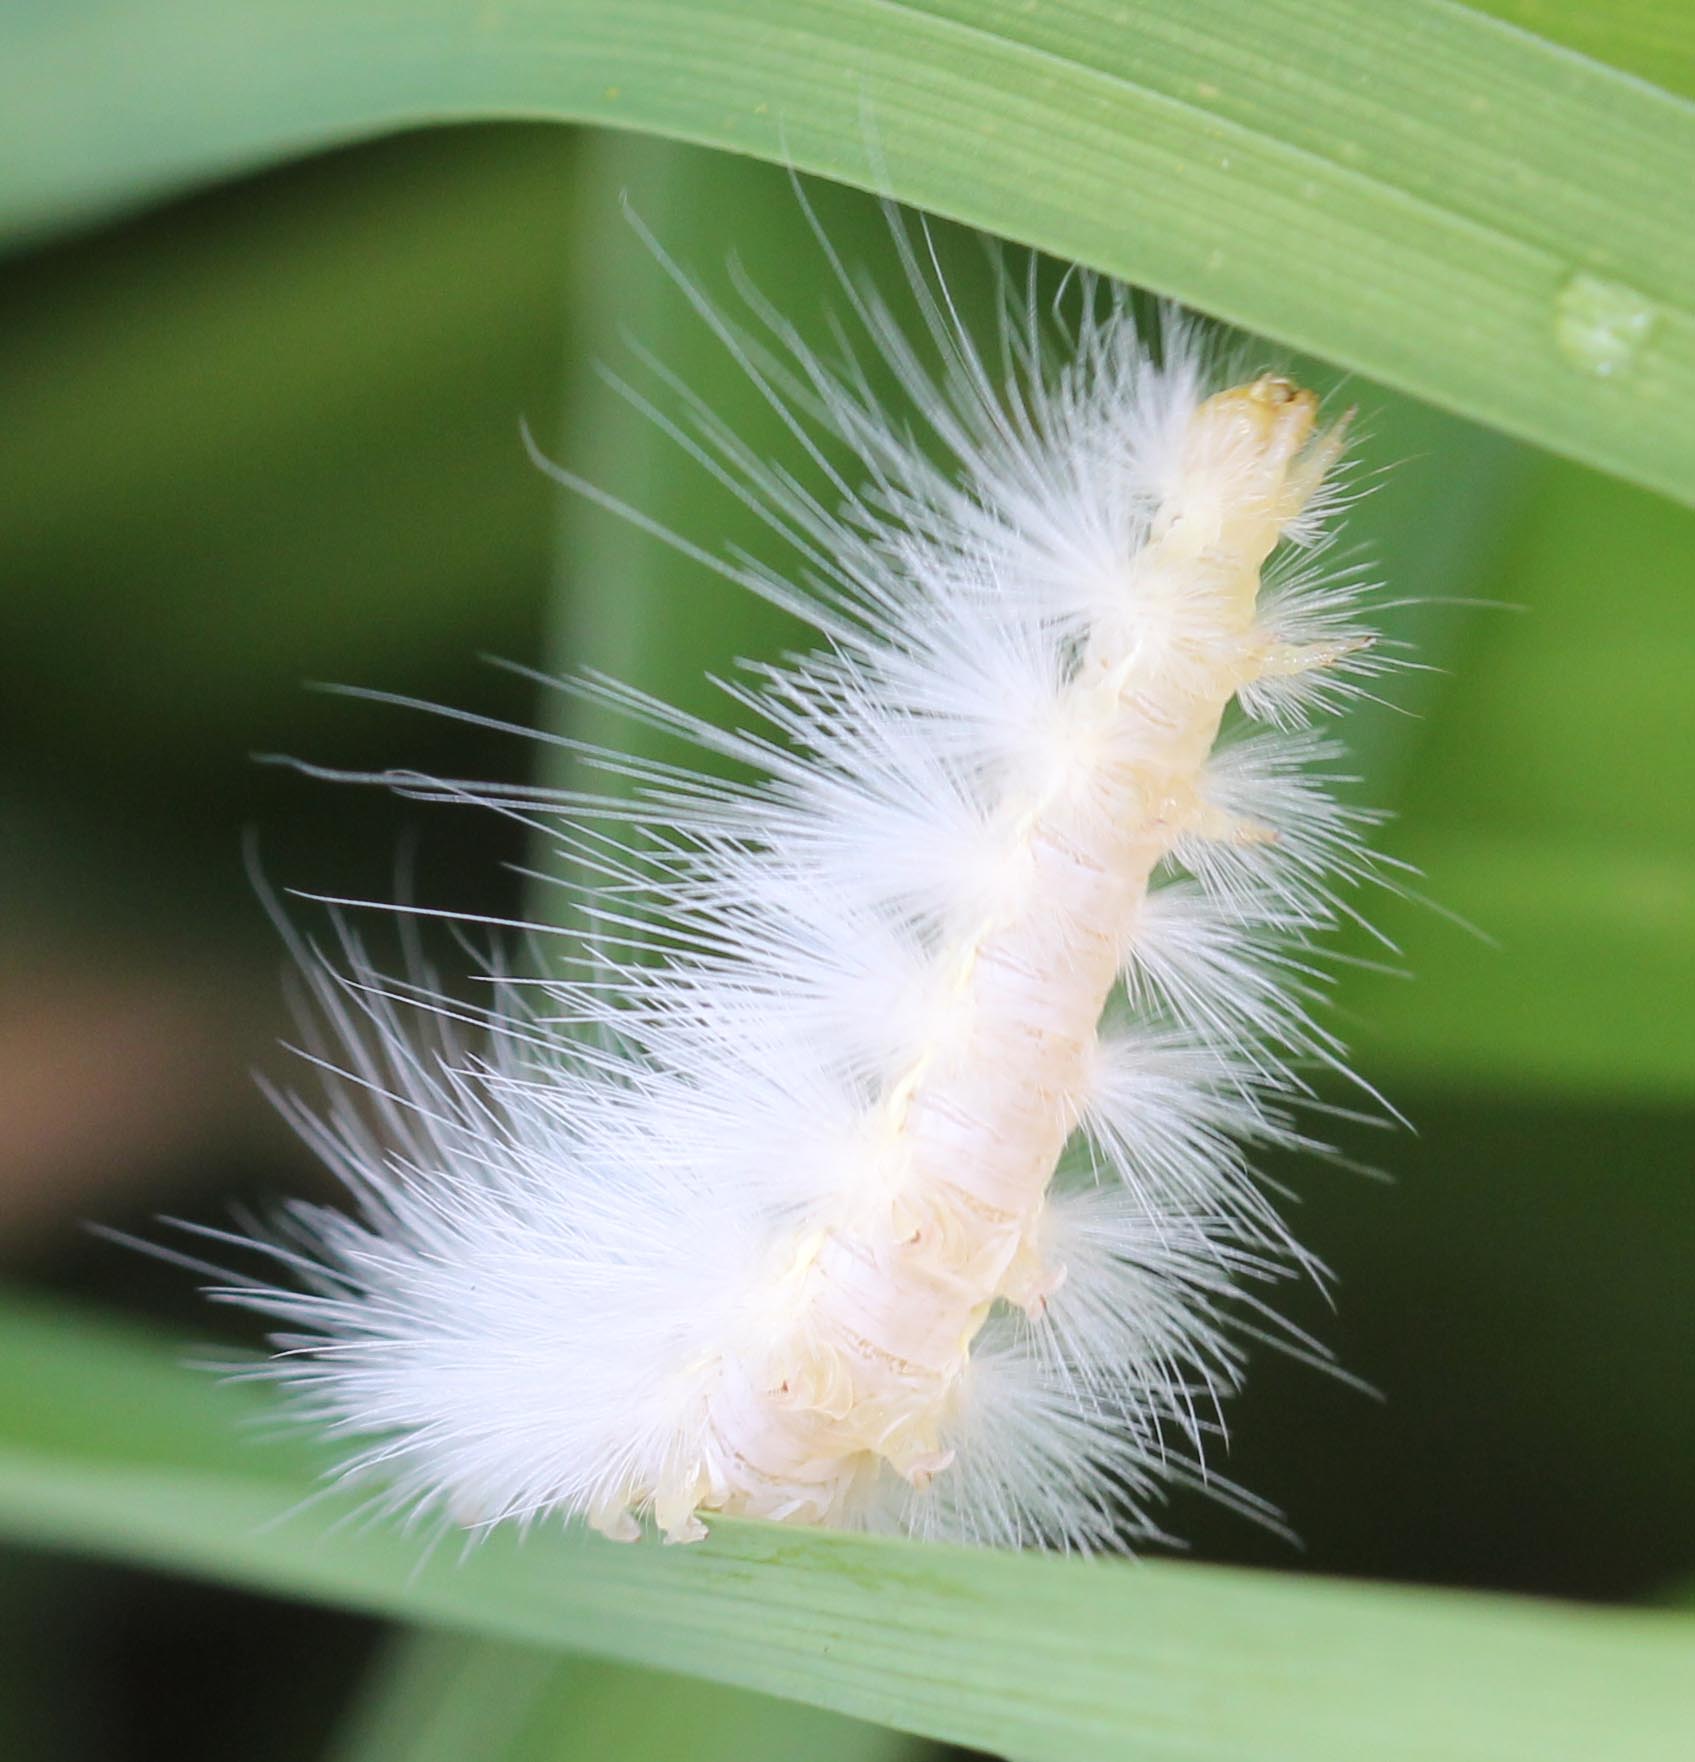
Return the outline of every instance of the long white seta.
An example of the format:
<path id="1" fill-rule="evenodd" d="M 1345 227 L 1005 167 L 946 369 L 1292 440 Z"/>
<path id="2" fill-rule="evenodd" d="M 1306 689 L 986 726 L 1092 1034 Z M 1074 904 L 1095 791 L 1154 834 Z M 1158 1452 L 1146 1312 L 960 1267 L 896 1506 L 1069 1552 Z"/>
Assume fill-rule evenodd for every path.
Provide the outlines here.
<path id="1" fill-rule="evenodd" d="M 821 494 L 789 463 L 764 464 L 702 406 L 672 433 L 798 550 L 798 582 L 746 563 L 725 568 L 815 628 L 816 652 L 751 670 L 729 688 L 743 728 L 728 733 L 603 680 L 576 686 L 737 763 L 743 782 L 596 751 L 588 759 L 620 778 L 606 793 L 485 791 L 501 808 L 547 815 L 578 873 L 576 954 L 497 987 L 473 1037 L 431 992 L 308 956 L 329 1105 L 285 1104 L 352 1196 L 350 1212 L 296 1204 L 267 1243 L 280 1284 L 236 1284 L 223 1294 L 283 1320 L 271 1373 L 348 1449 L 347 1476 L 377 1482 L 379 1502 L 476 1526 L 577 1515 L 612 1537 L 701 1538 L 713 1513 L 1092 1551 L 1150 1538 L 1165 1489 L 1201 1482 L 1256 1507 L 1202 1465 L 1250 1336 L 1275 1333 L 1264 1284 L 1306 1267 L 1246 1161 L 1254 1146 L 1307 1144 L 1291 1113 L 1341 1051 L 1309 1013 L 1319 984 L 1308 948 L 1370 871 L 1359 814 L 1327 793 L 1332 746 L 1309 728 L 1383 662 L 1356 621 L 1358 576 L 1324 567 L 1344 421 L 1321 426 L 1316 396 L 1278 373 L 1219 373 L 1195 326 L 1170 313 L 1145 338 L 1123 288 L 1074 274 L 1054 307 L 1005 278 L 999 325 L 981 346 L 934 283 L 913 272 L 922 318 L 914 341 L 873 293 L 843 281 L 878 368 L 818 358 L 767 305 L 753 334 L 706 314 L 777 407 Z"/>

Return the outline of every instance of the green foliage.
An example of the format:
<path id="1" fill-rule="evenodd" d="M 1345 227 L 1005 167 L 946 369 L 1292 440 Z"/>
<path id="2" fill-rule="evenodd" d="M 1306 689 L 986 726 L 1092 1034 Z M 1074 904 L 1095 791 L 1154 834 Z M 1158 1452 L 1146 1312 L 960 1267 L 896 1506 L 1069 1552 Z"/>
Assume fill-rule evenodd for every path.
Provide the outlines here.
<path id="1" fill-rule="evenodd" d="M 767 451 L 781 436 L 615 212 L 619 190 L 709 287 L 733 248 L 785 305 L 815 323 L 828 280 L 774 161 L 881 192 L 1108 270 L 1312 354 L 1305 375 L 1363 374 L 1367 469 L 1391 467 L 1353 522 L 1401 595 L 1513 603 L 1409 608 L 1396 627 L 1436 667 L 1349 724 L 1368 797 L 1399 808 L 1389 842 L 1491 946 L 1412 899 L 1380 912 L 1414 981 L 1359 967 L 1340 988 L 1362 1068 L 1391 1092 L 1431 1096 L 1438 1144 L 1476 1140 L 1474 1210 L 1449 1186 L 1391 1246 L 1336 1261 L 1376 1287 L 1401 1352 L 1476 1353 L 1441 1330 L 1467 1304 L 1498 1378 L 1502 1460 L 1535 1436 L 1601 1504 L 1628 1505 L 1688 1440 L 1686 1354 L 1666 1361 L 1676 1231 L 1658 1258 L 1570 1202 L 1600 1144 L 1638 1144 L 1607 1169 L 1648 1214 L 1679 1191 L 1675 1131 L 1636 1132 L 1620 1110 L 1567 1137 L 1558 1113 L 1513 1168 L 1510 1127 L 1469 1124 L 1467 1095 L 1667 1107 L 1695 1090 L 1695 796 L 1674 781 L 1688 742 L 1695 515 L 1654 493 L 1695 502 L 1694 24 L 1679 2 L 1367 0 L 554 0 L 491 6 L 468 0 L 21 0 L 0 17 L 0 218 L 21 240 L 232 171 L 408 123 L 519 116 L 610 123 L 628 135 L 443 138 L 386 179 L 312 187 L 150 258 L 98 246 L 5 327 L 8 420 L 28 442 L 0 465 L 6 576 L 61 591 L 13 597 L 6 636 L 30 661 L 13 717 L 49 728 L 67 677 L 45 662 L 60 637 L 98 682 L 65 718 L 91 751 L 122 747 L 134 727 L 181 769 L 304 672 L 426 689 L 450 653 L 522 644 L 539 599 L 550 509 L 511 433 L 547 356 L 564 283 L 571 381 L 556 446 L 575 468 L 709 549 L 759 535 L 588 369 L 632 332 Z M 303 1445 L 253 1440 L 267 1402 L 181 1368 L 154 1342 L 18 1303 L 0 1311 L 0 1537 L 392 1615 L 431 1630 L 393 1653 L 345 1732 L 334 1762 L 898 1755 L 907 1731 L 1025 1757 L 1651 1760 L 1683 1754 L 1695 1712 L 1688 1615 L 1636 1615 L 1199 1567 L 1013 1559 L 724 1523 L 699 1550 L 629 1549 L 548 1532 L 418 1568 L 419 1540 L 380 1526 L 330 1529 L 334 1498 L 298 1509 L 321 1465 Z M 788 640 L 782 620 L 609 515 L 566 508 L 550 615 L 559 666 L 601 665 L 702 709 L 701 673 Z M 829 234 L 858 260 L 883 249 L 873 203 L 814 183 Z M 0 1697 L 35 1721 L 46 1699 L 19 1678 Z M 742 159 L 677 150 L 658 136 L 735 148 Z M 1299 1399 L 1253 1424 L 1298 1423 Z M 660 1687 L 630 1665 L 689 1673 Z"/>
<path id="2" fill-rule="evenodd" d="M 312 1488 L 302 1451 L 231 1438 L 238 1408 L 261 1420 L 268 1405 L 187 1375 L 160 1346 L 109 1327 L 13 1306 L 4 1315 L 0 1384 L 0 1531 L 18 1540 L 100 1553 L 500 1637 L 581 1650 L 789 1696 L 900 1728 L 1042 1762 L 1171 1758 L 1308 1762 L 1440 1757 L 1443 1762 L 1590 1762 L 1603 1735 L 1611 1758 L 1673 1762 L 1695 1711 L 1689 1623 L 1679 1616 L 1614 1613 L 1189 1566 L 1070 1560 L 913 1544 L 723 1520 L 699 1548 L 628 1547 L 549 1529 L 521 1539 L 502 1532 L 466 1558 L 421 1559 L 424 1541 L 390 1526 L 352 1523 L 325 1533 L 348 1503 L 330 1497 L 296 1510 Z"/>
<path id="3" fill-rule="evenodd" d="M 1012 0 L 569 0 L 494 8 L 469 0 L 180 0 L 127 10 L 86 0 L 28 0 L 0 24 L 1 214 L 32 227 L 274 155 L 424 119 L 515 114 L 590 121 L 726 147 L 879 191 L 1113 273 L 1532 441 L 1687 499 L 1695 498 L 1695 236 L 1687 225 L 1688 168 L 1695 159 L 1695 108 L 1680 98 L 1445 0 L 1195 0 L 1028 5 Z M 1620 52 L 1638 60 L 1644 40 L 1626 9 Z"/>
<path id="4" fill-rule="evenodd" d="M 914 1753 L 913 1742 L 891 1728 L 845 1719 L 802 1704 L 626 1667 L 537 1647 L 427 1630 L 398 1638 L 325 1762 L 583 1762 L 799 1762 L 891 1762 Z"/>
<path id="5" fill-rule="evenodd" d="M 1444 657 L 1458 679 L 1433 702 L 1388 843 L 1430 878 L 1420 886 L 1490 939 L 1462 935 L 1419 900 L 1405 900 L 1375 915 L 1401 945 L 1415 986 L 1361 977 L 1346 990 L 1363 1064 L 1462 1087 L 1488 1085 L 1597 1096 L 1629 1094 L 1687 1103 L 1695 1087 L 1695 792 L 1672 783 L 1690 746 L 1691 716 L 1685 661 L 1695 650 L 1695 608 L 1685 559 L 1695 554 L 1695 517 L 1649 495 L 1551 461 L 1538 461 L 1521 497 L 1503 508 L 1497 549 L 1459 591 L 1494 592 L 1513 610 L 1475 616 L 1463 652 Z"/>

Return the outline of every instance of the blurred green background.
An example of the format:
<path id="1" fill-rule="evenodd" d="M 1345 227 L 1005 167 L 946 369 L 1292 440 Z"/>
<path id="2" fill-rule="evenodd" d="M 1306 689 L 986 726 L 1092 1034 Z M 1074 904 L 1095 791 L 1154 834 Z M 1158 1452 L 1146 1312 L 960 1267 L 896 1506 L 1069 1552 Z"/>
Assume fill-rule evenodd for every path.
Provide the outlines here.
<path id="1" fill-rule="evenodd" d="M 0 280 L 0 907 L 0 1245 L 13 1280 L 217 1334 L 183 1275 L 88 1238 L 84 1219 L 145 1232 L 157 1211 L 217 1220 L 232 1201 L 307 1190 L 321 1179 L 258 1097 L 249 1070 L 288 1075 L 279 948 L 242 863 L 248 833 L 274 885 L 384 898 L 403 867 L 423 902 L 506 916 L 522 904 L 523 838 L 501 821 L 308 778 L 253 756 L 508 779 L 535 775 L 549 755 L 520 736 L 306 688 L 316 680 L 423 698 L 504 723 L 557 725 L 560 704 L 484 654 L 555 670 L 602 664 L 705 708 L 704 672 L 793 635 L 714 576 L 548 483 L 523 455 L 521 417 L 575 468 L 709 550 L 772 544 L 594 373 L 599 360 L 643 380 L 623 332 L 700 386 L 766 449 L 782 438 L 624 219 L 621 195 L 717 296 L 733 249 L 780 306 L 818 325 L 827 273 L 780 172 L 670 147 L 507 125 L 407 136 L 322 157 L 11 256 Z M 1339 1274 L 1336 1313 L 1306 1292 L 1294 1308 L 1378 1398 L 1263 1354 L 1233 1421 L 1229 1474 L 1282 1506 L 1301 1551 L 1190 1499 L 1171 1518 L 1199 1557 L 1587 1598 L 1668 1599 L 1695 1575 L 1695 1375 L 1689 1269 L 1695 1258 L 1695 792 L 1690 787 L 1695 515 L 1356 382 L 1374 488 L 1353 521 L 1396 597 L 1443 601 L 1390 614 L 1433 670 L 1402 675 L 1346 729 L 1366 799 L 1397 810 L 1384 844 L 1425 871 L 1422 901 L 1383 899 L 1374 911 L 1403 953 L 1352 945 L 1336 1000 L 1360 1068 L 1416 1129 L 1336 1128 L 1349 1167 L 1285 1165 L 1300 1234 Z M 846 1727 L 796 1709 L 768 1728 L 729 1692 L 522 1659 L 443 1640 L 367 1671 L 381 1638 L 368 1623 L 103 1567 L 8 1555 L 0 1591 L 0 1725 L 31 1758 L 717 1755 L 828 1756 Z M 829 236 L 889 284 L 893 254 L 872 203 L 815 188 Z M 410 1736 L 370 1710 L 459 1672 L 472 1682 L 451 1732 L 425 1719 Z M 596 1735 L 595 1697 L 648 1707 L 652 1728 Z M 969 240 L 943 240 L 968 303 L 983 272 Z"/>

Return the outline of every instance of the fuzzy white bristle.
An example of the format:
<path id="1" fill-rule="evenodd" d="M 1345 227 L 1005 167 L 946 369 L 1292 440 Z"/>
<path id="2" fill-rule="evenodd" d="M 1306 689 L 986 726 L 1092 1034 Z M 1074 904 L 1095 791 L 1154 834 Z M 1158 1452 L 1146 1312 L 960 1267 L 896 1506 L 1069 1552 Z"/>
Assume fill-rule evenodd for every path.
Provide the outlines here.
<path id="1" fill-rule="evenodd" d="M 584 690 L 763 775 L 739 784 L 600 752 L 620 790 L 489 797 L 550 814 L 579 875 L 580 954 L 500 986 L 472 1049 L 459 1046 L 448 1005 L 392 986 L 310 961 L 333 1096 L 327 1116 L 291 1103 L 300 1126 L 354 1195 L 354 1216 L 297 1206 L 269 1247 L 289 1287 L 238 1285 L 226 1294 L 286 1321 L 273 1368 L 397 1503 L 476 1524 L 564 1513 L 627 1537 L 650 1515 L 671 1539 L 693 1539 L 712 1512 L 1090 1549 L 1150 1534 L 1161 1487 L 1201 1476 L 1202 1447 L 1242 1370 L 1238 1326 L 1263 1327 L 1262 1284 L 1305 1264 L 1248 1168 L 1248 1148 L 1306 1143 L 1289 1116 L 1307 1067 L 1339 1056 L 1310 1015 L 1308 942 L 1369 870 L 1356 816 L 1325 793 L 1329 747 L 1303 724 L 1376 663 L 1353 620 L 1358 584 L 1319 569 L 1343 424 L 1320 427 L 1315 396 L 1273 372 L 1217 383 L 1195 328 L 1168 316 L 1150 353 L 1123 289 L 1074 276 L 1064 324 L 1045 323 L 1032 291 L 1008 292 L 993 348 L 979 349 L 943 299 L 916 276 L 936 371 L 876 298 L 850 287 L 856 317 L 912 407 L 890 415 L 854 361 L 826 366 L 767 308 L 757 340 L 708 315 L 834 485 L 825 499 L 755 459 L 702 407 L 676 436 L 800 550 L 802 584 L 741 564 L 745 584 L 813 622 L 826 646 L 731 688 L 752 729 L 726 733 L 603 680 Z M 862 463 L 857 484 L 828 469 L 817 435 L 847 442 Z M 1267 726 L 1219 737 L 1242 709 Z"/>

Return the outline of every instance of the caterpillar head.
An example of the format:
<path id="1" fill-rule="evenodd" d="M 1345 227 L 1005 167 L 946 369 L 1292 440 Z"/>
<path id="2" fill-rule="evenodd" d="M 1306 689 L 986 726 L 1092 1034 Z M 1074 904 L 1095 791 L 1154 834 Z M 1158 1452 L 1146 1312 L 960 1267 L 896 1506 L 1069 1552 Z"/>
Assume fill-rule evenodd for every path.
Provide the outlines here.
<path id="1" fill-rule="evenodd" d="M 1182 466 L 1186 506 L 1171 511 L 1192 524 L 1191 541 L 1203 543 L 1254 572 L 1311 502 L 1341 454 L 1350 413 L 1322 431 L 1318 430 L 1318 395 L 1283 375 L 1270 373 L 1207 397 L 1195 410 L 1183 441 Z"/>

